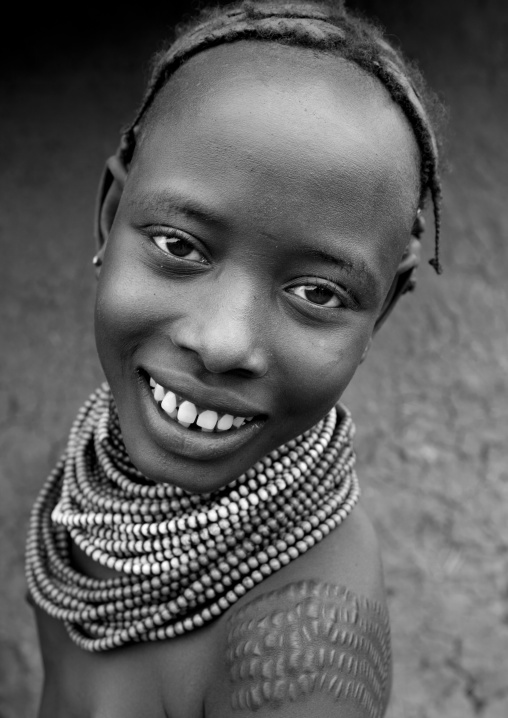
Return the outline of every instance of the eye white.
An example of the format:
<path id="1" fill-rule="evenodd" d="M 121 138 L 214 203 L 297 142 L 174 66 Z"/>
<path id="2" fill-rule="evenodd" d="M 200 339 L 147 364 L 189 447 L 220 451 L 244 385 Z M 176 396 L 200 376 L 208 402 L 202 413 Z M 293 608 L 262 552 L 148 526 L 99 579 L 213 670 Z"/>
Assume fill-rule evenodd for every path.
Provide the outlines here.
<path id="1" fill-rule="evenodd" d="M 154 243 L 163 251 L 171 256 L 179 258 L 202 263 L 204 260 L 203 256 L 199 251 L 195 249 L 189 241 L 183 238 L 177 236 L 171 237 L 164 235 L 155 235 L 153 238 Z"/>
<path id="2" fill-rule="evenodd" d="M 342 305 L 339 295 L 335 293 L 328 286 L 319 284 L 307 284 L 303 285 L 300 285 L 288 288 L 289 292 L 310 303 L 316 306 L 328 308 L 335 308 Z M 330 293 L 330 297 L 326 302 L 317 301 L 313 301 L 312 293 L 317 291 L 326 291 Z"/>

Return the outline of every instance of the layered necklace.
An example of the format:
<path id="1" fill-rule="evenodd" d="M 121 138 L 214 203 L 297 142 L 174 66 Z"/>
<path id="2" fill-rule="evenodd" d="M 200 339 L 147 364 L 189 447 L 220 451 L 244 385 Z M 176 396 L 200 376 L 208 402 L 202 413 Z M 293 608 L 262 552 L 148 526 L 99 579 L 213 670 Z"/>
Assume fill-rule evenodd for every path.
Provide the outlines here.
<path id="1" fill-rule="evenodd" d="M 132 642 L 165 640 L 200 627 L 220 615 L 258 583 L 314 546 L 346 519 L 359 498 L 352 441 L 355 429 L 347 408 L 334 409 L 312 429 L 270 453 L 239 478 L 218 491 L 204 495 L 191 494 L 177 487 L 149 481 L 132 465 L 123 443 L 116 410 L 107 384 L 95 391 L 79 412 L 71 431 L 65 454 L 50 475 L 32 510 L 27 544 L 26 571 L 29 591 L 36 604 L 50 615 L 63 621 L 71 638 L 86 651 L 104 651 Z M 92 578 L 75 569 L 71 557 L 72 542 L 93 560 L 119 574 L 107 579 Z"/>

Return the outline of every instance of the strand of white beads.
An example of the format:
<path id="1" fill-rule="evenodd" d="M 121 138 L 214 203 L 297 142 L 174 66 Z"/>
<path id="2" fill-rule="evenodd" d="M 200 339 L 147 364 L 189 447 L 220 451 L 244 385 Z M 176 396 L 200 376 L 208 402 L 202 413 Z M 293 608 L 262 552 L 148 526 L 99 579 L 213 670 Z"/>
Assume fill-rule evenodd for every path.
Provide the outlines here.
<path id="1" fill-rule="evenodd" d="M 354 426 L 348 411 L 343 408 L 340 422 L 335 408 L 312 429 L 271 453 L 235 481 L 211 495 L 191 495 L 176 487 L 148 482 L 131 463 L 123 445 L 117 416 L 108 386 L 102 386 L 84 404 L 70 432 L 66 453 L 49 477 L 33 508 L 27 544 L 27 582 L 35 603 L 52 616 L 64 621 L 72 640 L 88 651 L 103 651 L 131 642 L 163 640 L 190 631 L 220 615 L 256 584 L 311 548 L 346 518 L 358 500 L 359 493 L 352 442 Z M 73 568 L 70 556 L 70 539 L 95 561 L 119 573 L 118 577 L 102 580 L 87 577 Z"/>

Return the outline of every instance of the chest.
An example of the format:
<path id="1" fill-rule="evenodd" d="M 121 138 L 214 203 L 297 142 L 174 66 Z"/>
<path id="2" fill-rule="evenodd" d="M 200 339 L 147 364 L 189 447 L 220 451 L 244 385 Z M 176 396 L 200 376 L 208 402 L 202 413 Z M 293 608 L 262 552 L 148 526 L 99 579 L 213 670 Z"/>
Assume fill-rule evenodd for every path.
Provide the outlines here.
<path id="1" fill-rule="evenodd" d="M 210 630 L 187 637 L 159 643 L 140 644 L 102 653 L 89 653 L 78 648 L 69 638 L 63 624 L 36 609 L 37 621 L 45 678 L 39 718 L 152 718 L 205 718 L 204 705 L 207 687 L 207 679 L 214 660 Z"/>

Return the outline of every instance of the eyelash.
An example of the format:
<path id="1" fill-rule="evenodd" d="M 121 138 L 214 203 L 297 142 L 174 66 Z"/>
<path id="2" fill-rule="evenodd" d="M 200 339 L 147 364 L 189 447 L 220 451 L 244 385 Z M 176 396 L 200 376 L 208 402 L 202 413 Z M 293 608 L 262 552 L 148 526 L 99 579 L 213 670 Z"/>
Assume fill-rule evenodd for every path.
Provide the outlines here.
<path id="1" fill-rule="evenodd" d="M 357 303 L 350 291 L 343 288 L 339 289 L 334 278 L 326 277 L 303 277 L 299 284 L 295 283 L 285 288 L 285 291 L 320 311 L 335 309 L 354 308 Z M 194 264 L 198 265 L 209 264 L 202 251 L 195 246 L 195 242 L 191 236 L 181 230 L 174 228 L 169 229 L 168 228 L 151 228 L 147 234 L 152 242 L 166 257 L 170 257 L 172 261 L 184 264 Z M 331 291 L 338 299 L 340 303 L 338 307 L 330 307 L 322 306 L 309 300 L 299 296 L 289 290 L 298 288 L 299 287 L 322 287 Z M 157 238 L 161 238 L 164 240 L 169 240 L 173 239 L 180 240 L 188 244 L 191 249 L 201 254 L 201 260 L 192 260 L 185 257 L 179 257 L 164 249 L 156 242 Z"/>
<path id="2" fill-rule="evenodd" d="M 357 301 L 349 290 L 343 288 L 339 289 L 334 278 L 326 277 L 303 277 L 299 284 L 295 283 L 286 288 L 286 291 L 300 287 L 322 287 L 331 291 L 338 299 L 340 303 L 338 307 L 326 307 L 302 298 L 290 292 L 295 296 L 320 311 L 325 310 L 354 309 L 357 305 Z"/>
<path id="3" fill-rule="evenodd" d="M 166 257 L 170 257 L 173 261 L 185 263 L 202 264 L 209 264 L 203 252 L 196 247 L 196 243 L 191 236 L 181 230 L 175 228 L 170 229 L 164 228 L 151 228 L 148 234 L 149 238 L 155 245 Z M 166 240 L 179 240 L 186 243 L 190 247 L 191 251 L 195 251 L 201 255 L 201 259 L 197 260 L 180 257 L 171 253 L 168 249 L 164 249 L 155 241 L 159 238 Z"/>

